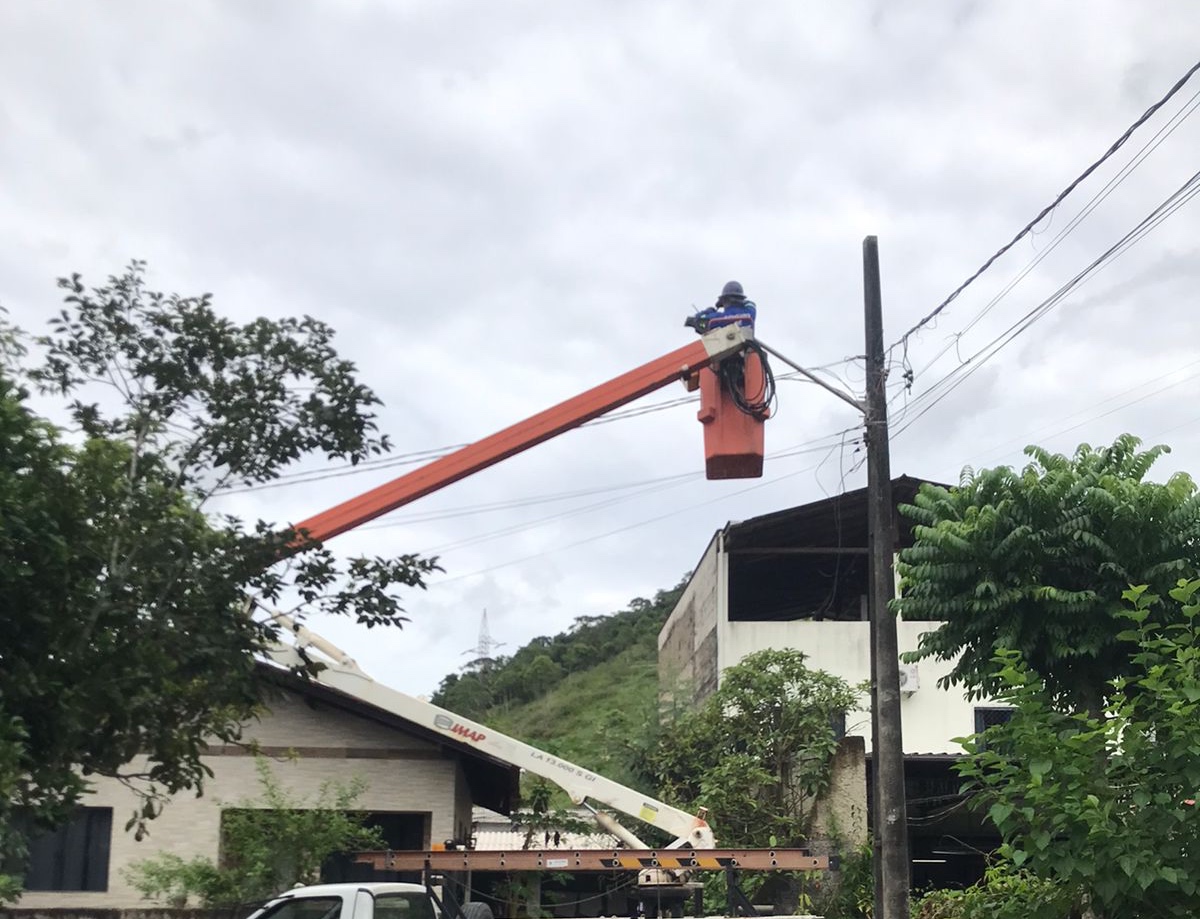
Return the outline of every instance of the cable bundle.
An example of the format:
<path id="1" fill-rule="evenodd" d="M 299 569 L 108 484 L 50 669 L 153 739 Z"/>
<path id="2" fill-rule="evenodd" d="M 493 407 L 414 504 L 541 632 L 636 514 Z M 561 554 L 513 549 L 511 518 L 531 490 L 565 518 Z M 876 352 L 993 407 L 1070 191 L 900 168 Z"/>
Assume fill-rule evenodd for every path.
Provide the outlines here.
<path id="1" fill-rule="evenodd" d="M 727 359 L 719 365 L 718 372 L 722 385 L 730 394 L 736 406 L 741 412 L 763 420 L 769 418 L 773 412 L 776 396 L 776 382 L 765 351 L 756 341 L 750 341 L 747 346 L 747 354 L 738 359 Z M 746 392 L 745 374 L 745 363 L 750 352 L 757 354 L 762 370 L 762 382 L 757 392 L 751 393 Z"/>

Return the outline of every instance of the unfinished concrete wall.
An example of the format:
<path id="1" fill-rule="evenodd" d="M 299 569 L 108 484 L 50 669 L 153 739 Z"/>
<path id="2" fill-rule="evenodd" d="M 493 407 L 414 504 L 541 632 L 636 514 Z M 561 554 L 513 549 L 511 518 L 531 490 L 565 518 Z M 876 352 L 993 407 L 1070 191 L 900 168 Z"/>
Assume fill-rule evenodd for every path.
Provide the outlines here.
<path id="1" fill-rule="evenodd" d="M 835 851 L 848 852 L 869 842 L 866 801 L 867 783 L 866 751 L 863 737 L 848 736 L 843 738 L 834 757 L 829 787 L 816 806 L 811 834 L 811 846 L 816 854 L 830 854 Z"/>
<path id="2" fill-rule="evenodd" d="M 713 538 L 670 616 L 660 632 L 658 640 L 658 661 L 660 696 L 664 706 L 693 705 L 715 692 L 719 676 L 717 627 L 719 599 L 718 554 L 719 534 Z"/>

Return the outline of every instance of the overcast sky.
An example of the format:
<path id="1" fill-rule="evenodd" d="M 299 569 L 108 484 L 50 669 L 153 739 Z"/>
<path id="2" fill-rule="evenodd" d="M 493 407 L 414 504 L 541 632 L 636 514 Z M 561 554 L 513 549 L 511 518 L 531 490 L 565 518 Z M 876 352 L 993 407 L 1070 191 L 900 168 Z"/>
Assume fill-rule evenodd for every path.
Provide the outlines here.
<path id="1" fill-rule="evenodd" d="M 74 270 L 97 282 L 135 257 L 149 260 L 151 286 L 191 295 L 208 290 L 231 318 L 315 314 L 338 328 L 340 347 L 385 401 L 380 423 L 402 454 L 470 442 L 690 340 L 682 319 L 736 277 L 759 306 L 759 338 L 799 363 L 831 366 L 852 390 L 862 384 L 862 320 L 862 237 L 880 237 L 887 342 L 893 343 L 1023 226 L 1195 63 L 1200 9 L 1190 2 L 889 3 L 577 2 L 110 2 L 9 0 L 0 12 L 0 302 L 32 330 L 59 306 L 53 279 Z M 694 403 L 577 430 L 331 543 L 341 552 L 436 552 L 447 571 L 407 600 L 412 622 L 403 632 L 367 632 L 343 623 L 316 623 L 379 680 L 422 694 L 469 659 L 484 608 L 503 651 L 673 585 L 694 566 L 716 528 L 863 484 L 854 411 L 815 386 L 783 380 L 761 481 L 706 482 Z M 1175 448 L 1155 474 L 1200 470 L 1200 356 L 1196 350 L 1199 209 L 1188 203 L 985 363 L 965 362 L 1119 240 L 1200 169 L 1200 118 L 1182 118 L 1200 85 L 1198 75 L 1107 164 L 908 344 L 912 393 L 902 388 L 903 348 L 893 350 L 893 472 L 954 481 L 963 467 L 1018 463 L 1027 442 L 1064 450 L 1129 431 Z M 293 522 L 384 481 L 399 468 L 226 497 L 215 508 Z M 963 382 L 940 402 L 925 394 L 948 374 Z M 650 407 L 686 395 L 676 385 L 638 403 Z M 1059 240 L 1082 210 L 1103 193 L 1096 209 Z M 1110 189 L 1140 152 L 1146 159 Z"/>

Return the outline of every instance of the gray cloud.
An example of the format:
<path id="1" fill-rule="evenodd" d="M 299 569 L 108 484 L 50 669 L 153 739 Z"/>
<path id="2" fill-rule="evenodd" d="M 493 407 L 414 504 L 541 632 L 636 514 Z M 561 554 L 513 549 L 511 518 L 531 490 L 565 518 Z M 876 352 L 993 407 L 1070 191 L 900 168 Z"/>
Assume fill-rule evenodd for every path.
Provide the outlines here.
<path id="1" fill-rule="evenodd" d="M 186 292 L 211 290 L 232 317 L 310 312 L 332 322 L 363 376 L 387 401 L 380 420 L 403 452 L 472 440 L 686 342 L 681 318 L 737 276 L 761 305 L 760 335 L 792 358 L 816 365 L 861 353 L 861 237 L 880 235 L 889 341 L 926 313 L 1100 152 L 1193 62 L 1179 5 L 1043 2 L 1035 11 L 1001 4 L 707 4 L 702 13 L 686 2 L 540 4 L 211 2 L 172 7 L 146 2 L 9 4 L 0 13 L 0 166 L 0 300 L 31 327 L 56 307 L 53 277 L 72 270 L 103 276 L 135 256 L 149 259 L 157 285 Z M 432 520 L 416 516 L 698 472 L 702 461 L 692 405 L 573 433 L 399 512 L 405 523 L 342 536 L 344 550 L 405 551 L 448 545 L 445 577 L 411 600 L 412 626 L 399 636 L 364 635 L 341 623 L 321 624 L 367 666 L 403 689 L 428 692 L 474 643 L 482 608 L 508 647 L 673 584 L 693 564 L 716 527 L 860 482 L 853 443 L 768 461 L 764 483 L 670 482 Z M 1041 432 L 1059 449 L 1126 429 L 1165 430 L 1177 449 L 1162 470 L 1195 467 L 1197 426 L 1188 422 L 1195 380 L 1100 419 L 1114 396 L 1189 360 L 1197 219 L 1188 208 L 1031 329 L 897 439 L 894 471 L 954 478 L 964 462 L 1018 462 L 1025 438 Z M 910 343 L 914 399 L 1113 242 L 1194 169 L 1197 127 L 1191 119 L 971 331 L 963 328 L 1119 169 L 1119 159 Z M 783 452 L 856 423 L 851 411 L 810 386 L 784 382 L 767 449 Z M 237 512 L 293 521 L 385 479 L 380 472 L 226 499 Z M 892 413 L 904 423 L 900 389 Z"/>

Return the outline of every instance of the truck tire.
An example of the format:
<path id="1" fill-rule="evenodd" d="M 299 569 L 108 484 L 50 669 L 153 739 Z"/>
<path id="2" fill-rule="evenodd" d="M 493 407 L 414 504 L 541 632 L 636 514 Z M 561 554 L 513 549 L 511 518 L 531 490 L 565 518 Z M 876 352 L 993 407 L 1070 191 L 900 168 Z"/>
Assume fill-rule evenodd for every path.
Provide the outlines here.
<path id="1" fill-rule="evenodd" d="M 487 903 L 478 901 L 473 901 L 463 905 L 462 910 L 464 919 L 494 919 L 492 909 Z"/>

